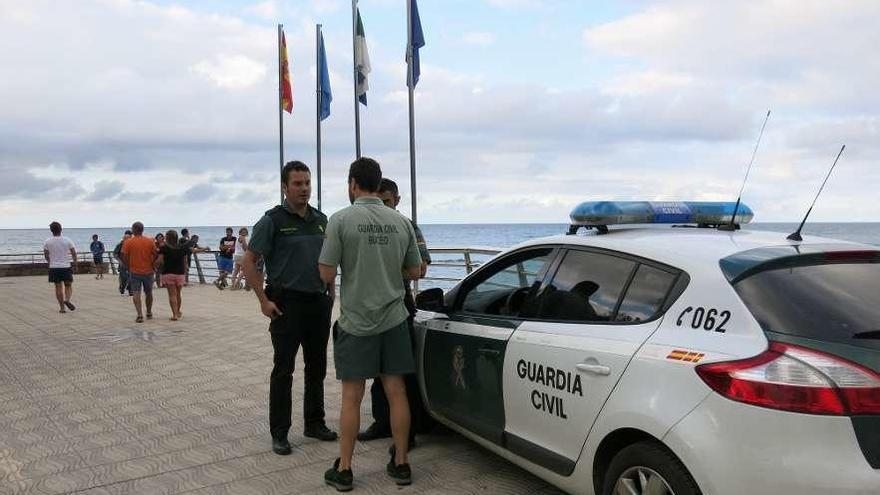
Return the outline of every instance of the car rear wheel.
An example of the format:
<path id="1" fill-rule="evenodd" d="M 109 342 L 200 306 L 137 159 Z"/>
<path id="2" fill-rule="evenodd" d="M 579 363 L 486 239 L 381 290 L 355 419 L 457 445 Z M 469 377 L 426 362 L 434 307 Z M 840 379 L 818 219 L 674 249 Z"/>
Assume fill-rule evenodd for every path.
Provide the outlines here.
<path id="1" fill-rule="evenodd" d="M 656 442 L 646 441 L 628 446 L 615 455 L 605 475 L 602 495 L 700 495 L 700 490 L 684 466 L 672 453 Z"/>

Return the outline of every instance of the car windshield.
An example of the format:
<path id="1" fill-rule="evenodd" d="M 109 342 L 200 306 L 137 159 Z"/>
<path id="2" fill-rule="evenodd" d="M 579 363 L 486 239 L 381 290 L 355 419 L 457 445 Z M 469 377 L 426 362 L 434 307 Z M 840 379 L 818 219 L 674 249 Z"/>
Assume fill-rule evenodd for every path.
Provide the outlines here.
<path id="1" fill-rule="evenodd" d="M 735 283 L 734 288 L 765 331 L 774 332 L 830 342 L 838 342 L 863 347 L 880 348 L 880 260 L 818 262 L 814 260 L 806 264 L 796 264 L 757 272 Z"/>

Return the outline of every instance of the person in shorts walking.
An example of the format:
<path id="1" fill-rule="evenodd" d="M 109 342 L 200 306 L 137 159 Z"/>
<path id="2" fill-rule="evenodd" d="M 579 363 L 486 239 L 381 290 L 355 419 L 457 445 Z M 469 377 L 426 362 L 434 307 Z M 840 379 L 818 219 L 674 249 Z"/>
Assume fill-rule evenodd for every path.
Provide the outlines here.
<path id="1" fill-rule="evenodd" d="M 137 314 L 136 322 L 140 323 L 144 321 L 141 297 L 141 293 L 145 293 L 146 315 L 148 319 L 152 319 L 152 311 L 153 297 L 152 292 L 154 272 L 154 266 L 156 258 L 156 246 L 153 239 L 143 236 L 144 226 L 142 222 L 135 222 L 132 226 L 133 237 L 124 243 L 122 249 L 123 257 L 130 273 L 129 280 L 130 291 L 132 292 L 132 298 Z"/>
<path id="2" fill-rule="evenodd" d="M 407 324 L 408 312 L 404 302 L 404 280 L 419 279 L 422 261 L 412 225 L 403 215 L 384 205 L 377 195 L 381 181 L 381 168 L 375 160 L 363 157 L 351 163 L 349 174 L 349 195 L 353 204 L 337 212 L 330 218 L 319 262 L 321 277 L 327 284 L 336 279 L 337 269 L 342 270 L 340 316 L 334 327 L 334 356 L 337 379 L 342 380 L 342 393 L 340 427 L 340 456 L 325 474 L 325 482 L 340 491 L 348 491 L 353 487 L 352 458 L 360 420 L 360 407 L 365 389 L 365 380 L 380 377 L 390 408 L 390 421 L 394 443 L 385 472 L 399 485 L 409 485 L 412 479 L 411 469 L 407 461 L 410 414 L 403 375 L 415 372 L 415 366 Z"/>
<path id="3" fill-rule="evenodd" d="M 90 250 L 93 256 L 93 261 L 96 275 L 95 279 L 103 279 L 103 270 L 104 272 L 103 257 L 105 252 L 105 248 L 102 242 L 98 240 L 99 238 L 97 234 L 93 234 L 90 246 Z"/>
<path id="4" fill-rule="evenodd" d="M 44 256 L 48 263 L 49 269 L 48 281 L 54 284 L 56 298 L 59 305 L 59 313 L 66 313 L 66 309 L 75 310 L 75 306 L 71 303 L 73 276 L 76 265 L 77 256 L 74 244 L 70 239 L 62 235 L 62 227 L 59 222 L 54 221 L 49 225 L 52 236 L 44 242 Z"/>
<path id="5" fill-rule="evenodd" d="M 159 248 L 156 264 L 161 267 L 161 284 L 167 289 L 172 316 L 168 319 L 175 321 L 182 317 L 181 309 L 182 297 L 182 288 L 185 283 L 185 264 L 190 251 L 186 245 L 180 244 L 177 232 L 173 229 L 167 231 L 165 235 L 165 243 Z"/>
<path id="6" fill-rule="evenodd" d="M 248 246 L 248 230 L 246 227 L 242 227 L 239 231 L 234 253 L 234 270 L 232 274 L 231 290 L 239 290 L 242 281 L 244 281 L 244 288 L 249 289 L 249 286 L 246 282 L 242 266 L 242 261 Z"/>
<path id="7" fill-rule="evenodd" d="M 233 258 L 237 239 L 233 235 L 233 230 L 230 226 L 225 229 L 226 236 L 221 239 L 219 245 L 219 252 L 216 259 L 219 273 L 219 277 L 215 282 L 215 286 L 221 290 L 227 287 L 227 276 L 234 271 L 234 263 Z"/>
<path id="8" fill-rule="evenodd" d="M 292 450 L 287 436 L 291 427 L 293 371 L 297 352 L 302 345 L 304 366 L 304 393 L 303 398 L 304 436 L 331 442 L 338 437 L 325 424 L 324 393 L 331 314 L 336 280 L 322 281 L 318 268 L 318 258 L 323 244 L 327 221 L 326 216 L 308 204 L 311 194 L 311 176 L 309 168 L 303 162 L 291 161 L 284 166 L 281 173 L 282 189 L 286 198 L 284 203 L 266 212 L 253 228 L 253 234 L 242 262 L 245 275 L 260 304 L 261 312 L 270 319 L 269 329 L 273 348 L 273 367 L 270 378 L 269 403 L 269 420 L 273 452 L 287 456 Z M 265 262 L 267 285 L 263 288 L 263 274 L 258 267 L 260 260 Z"/>

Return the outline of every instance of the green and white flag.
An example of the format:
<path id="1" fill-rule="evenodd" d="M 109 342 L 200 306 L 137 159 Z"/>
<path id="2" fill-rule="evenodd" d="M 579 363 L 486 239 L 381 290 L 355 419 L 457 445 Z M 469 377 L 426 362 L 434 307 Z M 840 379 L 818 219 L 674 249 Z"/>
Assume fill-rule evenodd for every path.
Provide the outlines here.
<path id="1" fill-rule="evenodd" d="M 355 39 L 355 69 L 357 72 L 357 82 L 356 93 L 359 101 L 366 106 L 367 105 L 368 75 L 371 69 L 363 25 L 359 10 L 357 8 L 357 17 Z"/>

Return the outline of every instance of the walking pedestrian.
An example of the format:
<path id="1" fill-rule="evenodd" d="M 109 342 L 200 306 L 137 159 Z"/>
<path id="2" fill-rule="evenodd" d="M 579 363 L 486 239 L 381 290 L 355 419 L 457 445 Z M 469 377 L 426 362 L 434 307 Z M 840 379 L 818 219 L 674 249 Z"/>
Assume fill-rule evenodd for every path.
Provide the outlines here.
<path id="1" fill-rule="evenodd" d="M 125 242 L 133 236 L 131 230 L 126 230 L 121 241 L 116 245 L 113 251 L 113 254 L 118 263 L 118 289 L 120 294 L 124 295 L 127 290 L 130 297 L 132 294 L 129 284 L 129 270 L 122 254 L 122 249 Z"/>
<path id="2" fill-rule="evenodd" d="M 358 434 L 358 440 L 367 441 L 391 436 L 390 409 L 381 380 L 374 379 L 370 389 L 371 401 L 371 410 L 374 421 L 368 428 Z M 415 435 L 416 431 L 422 432 L 432 423 L 424 408 L 421 398 L 417 375 L 413 373 L 404 376 L 410 409 L 411 423 L 409 438 L 409 450 L 415 448 Z M 378 195 L 386 207 L 396 210 L 401 200 L 397 184 L 392 179 L 382 178 Z M 410 219 L 415 235 L 421 259 L 420 278 L 424 277 L 431 259 L 423 234 L 417 225 Z M 404 281 L 405 292 L 404 301 L 408 312 L 407 325 L 411 341 L 414 342 L 413 334 L 416 309 L 410 281 Z"/>
<path id="3" fill-rule="evenodd" d="M 239 235 L 236 242 L 234 254 L 234 270 L 232 275 L 231 290 L 236 290 L 240 289 L 240 283 L 245 280 L 245 288 L 249 288 L 246 282 L 242 268 L 242 260 L 248 246 L 248 230 L 246 227 L 242 227 L 239 231 Z"/>
<path id="4" fill-rule="evenodd" d="M 144 321 L 141 297 L 141 293 L 145 293 L 146 315 L 147 319 L 152 319 L 152 310 L 153 298 L 152 291 L 156 253 L 156 246 L 154 240 L 143 236 L 144 224 L 138 221 L 131 226 L 133 237 L 124 243 L 122 249 L 123 257 L 130 273 L 129 282 L 133 301 L 137 314 L 136 322 L 140 323 Z"/>
<path id="5" fill-rule="evenodd" d="M 73 274 L 76 268 L 77 256 L 74 243 L 68 238 L 62 235 L 62 226 L 58 221 L 52 221 L 49 226 L 52 236 L 45 241 L 43 252 L 49 267 L 48 281 L 54 284 L 56 299 L 59 305 L 59 313 L 66 313 L 66 308 L 72 311 L 76 309 L 71 300 L 73 289 Z"/>
<path id="6" fill-rule="evenodd" d="M 93 256 L 93 262 L 95 267 L 96 279 L 103 279 L 103 273 L 104 269 L 103 260 L 103 256 L 105 252 L 105 248 L 102 242 L 98 240 L 99 238 L 98 234 L 93 234 L 90 246 L 90 250 Z"/>
<path id="7" fill-rule="evenodd" d="M 222 238 L 219 243 L 219 252 L 216 259 L 219 273 L 219 277 L 215 282 L 215 286 L 222 291 L 227 285 L 227 275 L 233 271 L 233 258 L 235 249 L 236 239 L 233 235 L 233 229 L 230 227 L 225 228 L 226 236 Z"/>
<path id="8" fill-rule="evenodd" d="M 413 479 L 407 459 L 410 416 L 403 376 L 415 372 L 414 361 L 407 324 L 408 312 L 404 303 L 405 289 L 403 279 L 412 280 L 420 276 L 422 263 L 412 225 L 404 216 L 383 204 L 377 196 L 381 180 L 381 167 L 375 160 L 363 157 L 352 162 L 349 172 L 349 196 L 353 204 L 335 213 L 329 221 L 319 266 L 322 280 L 328 283 L 336 279 L 337 269 L 341 269 L 341 312 L 334 328 L 334 356 L 337 379 L 342 381 L 340 428 L 340 455 L 324 476 L 325 482 L 340 491 L 350 490 L 353 484 L 352 458 L 359 427 L 360 405 L 365 391 L 365 380 L 380 377 L 390 406 L 390 423 L 394 443 L 385 472 L 399 485 L 409 485 Z"/>
<path id="9" fill-rule="evenodd" d="M 179 244 L 178 233 L 173 229 L 166 232 L 164 245 L 159 248 L 156 265 L 161 267 L 161 275 L 162 285 L 167 288 L 172 316 L 168 319 L 175 321 L 182 317 L 181 309 L 182 297 L 182 287 L 185 283 L 185 261 L 190 249 L 185 245 Z"/>
<path id="10" fill-rule="evenodd" d="M 261 312 L 270 319 L 269 329 L 274 352 L 269 395 L 269 420 L 273 452 L 287 456 L 292 450 L 287 436 L 291 425 L 292 394 L 292 377 L 297 350 L 302 346 L 305 365 L 303 406 L 304 436 L 332 442 L 338 436 L 325 424 L 324 392 L 331 313 L 335 291 L 335 280 L 322 281 L 318 268 L 318 260 L 324 240 L 327 217 L 308 203 L 311 196 L 311 175 L 308 166 L 298 161 L 291 161 L 284 166 L 281 174 L 282 190 L 286 198 L 284 203 L 266 212 L 256 224 L 242 263 L 245 275 L 260 304 Z M 265 261 L 266 286 L 263 290 L 263 274 L 257 266 L 260 261 Z"/>
<path id="11" fill-rule="evenodd" d="M 157 254 L 159 249 L 165 245 L 165 236 L 162 232 L 155 234 L 154 239 L 155 247 Z M 161 278 L 161 272 L 158 266 L 154 271 L 154 277 L 156 285 L 162 289 L 163 285 Z"/>

